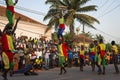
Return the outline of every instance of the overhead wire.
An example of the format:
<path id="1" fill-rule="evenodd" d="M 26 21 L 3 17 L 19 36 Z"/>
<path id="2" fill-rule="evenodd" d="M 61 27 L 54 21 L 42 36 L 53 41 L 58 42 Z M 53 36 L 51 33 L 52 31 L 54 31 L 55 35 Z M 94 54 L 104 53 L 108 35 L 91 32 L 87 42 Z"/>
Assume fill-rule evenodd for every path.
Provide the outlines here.
<path id="1" fill-rule="evenodd" d="M 37 11 L 30 9 L 29 9 L 19 6 L 16 5 L 15 8 L 21 10 L 35 14 L 44 16 L 48 13 L 45 13 Z M 5 3 L 1 1 L 0 0 L 0 4 L 5 5 Z"/>
<path id="2" fill-rule="evenodd" d="M 45 16 L 46 14 L 45 13 L 33 10 L 22 7 L 18 6 L 15 6 L 15 8 L 21 10 L 35 14 Z M 118 4 L 118 5 L 108 11 L 97 18 L 100 18 L 108 14 L 119 7 L 120 7 L 120 4 Z M 102 31 L 98 29 L 95 29 L 107 35 L 112 37 L 117 38 L 117 37 L 111 35 Z M 107 3 L 108 3 L 108 0 L 106 0 L 105 3 L 104 2 L 101 6 L 101 8 L 98 9 L 104 8 L 102 7 Z M 38 34 L 40 33 L 37 33 L 23 29 L 18 28 L 21 30 L 22 30 L 33 33 Z M 4 5 L 6 4 L 0 1 L 0 4 Z M 102 6 L 102 5 L 103 5 L 103 6 Z"/>
<path id="3" fill-rule="evenodd" d="M 118 4 L 118 5 L 108 11 L 100 16 L 97 17 L 100 18 L 112 12 L 118 8 L 120 7 L 120 4 Z"/>

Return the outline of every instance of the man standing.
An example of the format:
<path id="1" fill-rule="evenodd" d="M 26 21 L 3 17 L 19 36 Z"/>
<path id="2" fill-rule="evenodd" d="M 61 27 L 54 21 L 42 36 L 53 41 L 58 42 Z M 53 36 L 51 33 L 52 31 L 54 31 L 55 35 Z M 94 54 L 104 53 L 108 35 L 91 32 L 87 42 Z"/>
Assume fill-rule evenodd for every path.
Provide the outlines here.
<path id="1" fill-rule="evenodd" d="M 90 55 L 90 58 L 92 70 L 93 72 L 95 68 L 95 48 L 93 42 L 92 44 L 91 42 L 89 51 Z"/>
<path id="2" fill-rule="evenodd" d="M 105 68 L 106 62 L 105 56 L 106 50 L 106 46 L 103 42 L 103 39 L 101 39 L 99 40 L 98 53 L 100 57 L 102 59 L 98 61 L 100 61 L 99 64 L 100 65 L 102 65 L 103 69 L 104 70 L 100 69 L 99 70 L 99 74 L 101 74 L 101 72 L 104 76 L 105 72 Z"/>
<path id="3" fill-rule="evenodd" d="M 82 44 L 81 47 L 79 54 L 80 64 L 80 71 L 83 71 L 84 61 L 84 55 L 85 51 L 84 50 L 84 46 Z"/>
<path id="4" fill-rule="evenodd" d="M 119 74 L 118 63 L 118 49 L 115 43 L 115 41 L 112 41 L 111 44 L 112 45 L 111 49 L 112 53 L 112 57 L 114 65 L 116 72 L 114 73 Z"/>

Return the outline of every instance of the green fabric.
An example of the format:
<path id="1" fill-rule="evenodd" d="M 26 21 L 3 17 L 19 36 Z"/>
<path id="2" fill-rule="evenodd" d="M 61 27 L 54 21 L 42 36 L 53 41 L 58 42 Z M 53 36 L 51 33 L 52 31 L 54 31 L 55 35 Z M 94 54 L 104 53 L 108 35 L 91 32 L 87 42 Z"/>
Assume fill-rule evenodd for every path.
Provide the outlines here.
<path id="1" fill-rule="evenodd" d="M 64 18 L 63 17 L 59 19 L 59 24 L 64 24 Z"/>
<path id="2" fill-rule="evenodd" d="M 14 65 L 14 63 L 12 61 L 10 64 L 10 69 L 13 69 Z"/>
<path id="3" fill-rule="evenodd" d="M 8 10 L 6 10 L 6 15 L 8 19 L 10 25 L 13 25 L 14 23 L 13 14 Z"/>
<path id="4" fill-rule="evenodd" d="M 95 62 L 99 61 L 98 60 L 98 54 L 96 52 L 95 58 Z"/>
<path id="5" fill-rule="evenodd" d="M 106 60 L 105 57 L 104 57 L 101 62 L 101 63 L 104 68 L 106 64 Z"/>
<path id="6" fill-rule="evenodd" d="M 65 57 L 63 56 L 59 56 L 59 62 L 61 67 L 64 67 L 65 59 Z"/>
<path id="7" fill-rule="evenodd" d="M 14 6 L 13 0 L 8 0 L 8 5 L 10 6 Z"/>

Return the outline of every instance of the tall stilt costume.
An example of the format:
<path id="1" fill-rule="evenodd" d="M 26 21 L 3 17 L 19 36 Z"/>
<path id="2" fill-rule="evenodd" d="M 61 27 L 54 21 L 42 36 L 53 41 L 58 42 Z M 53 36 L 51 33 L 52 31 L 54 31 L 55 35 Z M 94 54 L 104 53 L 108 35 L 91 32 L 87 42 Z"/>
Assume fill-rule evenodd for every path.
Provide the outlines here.
<path id="1" fill-rule="evenodd" d="M 63 38 L 63 32 L 65 28 L 64 21 L 64 17 L 63 17 L 59 19 L 59 23 L 58 34 L 58 38 L 61 38 L 59 37 Z"/>
<path id="2" fill-rule="evenodd" d="M 9 21 L 7 25 L 9 25 L 13 26 L 14 24 L 14 4 L 15 6 L 18 1 L 19 0 L 15 0 L 15 4 L 13 1 L 14 0 L 5 0 L 6 2 L 6 7 L 7 5 L 6 10 L 6 14 L 8 21 Z M 7 26 L 6 25 L 6 27 L 7 27 Z"/>
<path id="3" fill-rule="evenodd" d="M 66 72 L 65 65 L 65 61 L 67 57 L 67 47 L 66 43 L 63 38 L 63 32 L 65 28 L 64 21 L 64 17 L 61 17 L 59 20 L 59 24 L 58 33 L 59 43 L 58 47 L 59 53 L 59 57 L 60 71 L 60 76 L 63 72 L 63 70 L 65 74 Z"/>
<path id="4" fill-rule="evenodd" d="M 3 75 L 4 80 L 8 80 L 7 77 L 7 75 L 8 71 L 12 69 L 13 67 L 13 53 L 14 49 L 12 36 L 14 33 L 16 29 L 18 21 L 21 19 L 19 18 L 18 18 L 15 25 L 13 29 L 11 28 L 14 26 L 8 25 L 7 26 L 3 31 L 2 34 L 2 58 L 4 66 L 4 71 L 2 77 Z"/>

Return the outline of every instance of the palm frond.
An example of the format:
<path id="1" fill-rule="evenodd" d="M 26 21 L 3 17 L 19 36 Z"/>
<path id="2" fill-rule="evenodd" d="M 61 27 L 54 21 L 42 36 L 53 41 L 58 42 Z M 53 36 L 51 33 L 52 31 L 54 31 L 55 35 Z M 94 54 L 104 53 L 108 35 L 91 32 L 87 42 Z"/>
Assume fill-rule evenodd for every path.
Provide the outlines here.
<path id="1" fill-rule="evenodd" d="M 63 0 L 63 1 L 66 5 L 67 6 L 69 7 L 70 6 L 70 2 L 69 1 L 71 0 Z"/>
<path id="2" fill-rule="evenodd" d="M 97 11 L 96 7 L 98 6 L 95 5 L 89 5 L 91 6 L 87 6 L 77 9 L 76 12 L 88 12 L 93 11 Z"/>
<path id="3" fill-rule="evenodd" d="M 45 4 L 57 4 L 59 1 L 60 0 L 46 0 Z"/>
<path id="4" fill-rule="evenodd" d="M 48 26 L 45 31 L 45 33 L 49 31 L 53 26 L 53 24 L 54 26 L 57 20 L 58 22 L 58 19 L 57 18 L 53 19 L 54 18 L 50 19 L 49 23 L 46 25 Z"/>
<path id="5" fill-rule="evenodd" d="M 44 20 L 46 20 L 52 18 L 57 18 L 55 17 L 59 16 L 58 10 L 56 9 L 50 9 L 47 14 L 44 18 Z"/>
<path id="6" fill-rule="evenodd" d="M 91 0 L 80 0 L 79 5 L 81 6 L 85 4 L 89 1 Z"/>
<path id="7" fill-rule="evenodd" d="M 95 18 L 86 14 L 75 14 L 75 18 L 77 19 L 81 19 L 87 22 L 88 23 L 94 24 L 93 23 L 95 22 L 99 24 L 100 22 Z"/>

